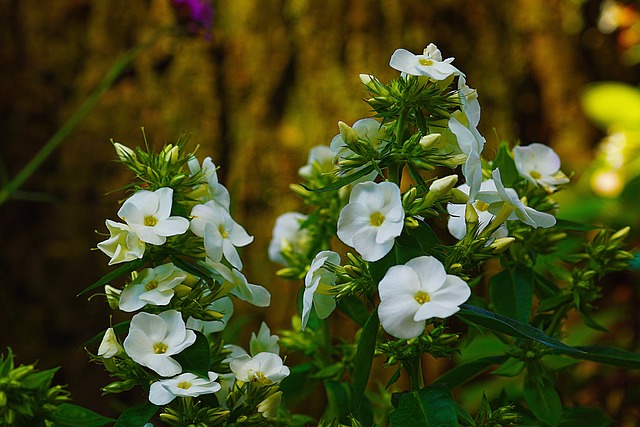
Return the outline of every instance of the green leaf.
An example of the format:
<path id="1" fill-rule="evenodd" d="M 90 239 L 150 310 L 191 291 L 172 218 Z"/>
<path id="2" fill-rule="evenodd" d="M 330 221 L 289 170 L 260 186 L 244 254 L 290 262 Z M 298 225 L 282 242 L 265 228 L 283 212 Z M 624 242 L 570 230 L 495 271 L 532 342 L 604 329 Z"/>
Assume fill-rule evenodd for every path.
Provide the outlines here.
<path id="1" fill-rule="evenodd" d="M 511 318 L 525 324 L 529 323 L 533 302 L 533 277 L 530 270 L 517 267 L 515 269 L 505 270 L 492 277 L 489 284 L 489 290 L 493 306 L 497 313 Z"/>
<path id="2" fill-rule="evenodd" d="M 63 403 L 56 408 L 51 417 L 56 426 L 61 427 L 100 427 L 114 422 L 115 420 L 98 414 L 88 409 L 75 405 L 67 403 Z"/>
<path id="3" fill-rule="evenodd" d="M 407 392 L 400 397 L 397 407 L 390 415 L 390 423 L 391 427 L 451 427 L 458 426 L 456 407 L 452 396 L 450 392 L 444 384 L 438 384 L 423 388 L 417 391 Z"/>
<path id="4" fill-rule="evenodd" d="M 78 296 L 82 295 L 104 285 L 108 284 L 114 280 L 135 270 L 143 266 L 147 261 L 145 258 L 141 258 L 126 263 L 114 270 L 104 276 L 96 282 L 79 293 Z"/>
<path id="5" fill-rule="evenodd" d="M 199 332 L 195 332 L 196 336 L 196 341 L 180 353 L 176 355 L 172 356 L 182 367 L 184 371 L 193 373 L 207 379 L 210 366 L 210 354 L 211 352 L 208 340 L 205 335 Z"/>
<path id="6" fill-rule="evenodd" d="M 302 402 L 315 390 L 318 380 L 311 377 L 310 372 L 313 372 L 314 366 L 309 362 L 291 367 L 289 376 L 288 376 L 280 383 L 279 388 L 283 393 L 285 399 L 288 405 L 294 406 Z"/>
<path id="7" fill-rule="evenodd" d="M 525 378 L 523 393 L 530 410 L 539 420 L 552 427 L 558 426 L 563 410 L 560 398 L 555 388 L 555 383 L 553 374 L 547 373 L 540 373 L 535 375 L 531 375 L 531 370 Z"/>
<path id="8" fill-rule="evenodd" d="M 640 354 L 618 348 L 599 346 L 578 346 L 574 348 L 581 350 L 584 353 L 574 354 L 570 355 L 579 359 L 588 360 L 613 366 L 626 369 L 640 369 Z"/>
<path id="9" fill-rule="evenodd" d="M 357 415 L 360 411 L 360 406 L 368 381 L 373 360 L 380 323 L 377 310 L 375 309 L 365 324 L 360 335 L 356 352 L 354 376 L 354 393 L 353 397 L 355 405 L 355 411 Z"/>
<path id="10" fill-rule="evenodd" d="M 592 427 L 607 427 L 613 424 L 614 420 L 607 416 L 600 408 L 590 407 L 575 407 L 573 408 L 566 408 L 560 421 L 559 427 L 583 427 L 587 426 Z"/>
<path id="11" fill-rule="evenodd" d="M 587 116 L 593 120 L 605 130 L 614 125 L 624 129 L 638 129 L 640 125 L 640 92 L 637 88 L 625 83 L 613 82 L 600 82 L 590 84 L 585 88 L 581 98 L 583 108 Z"/>
<path id="12" fill-rule="evenodd" d="M 602 227 L 586 224 L 580 223 L 565 219 L 557 218 L 554 228 L 558 230 L 569 231 L 578 231 L 583 232 L 595 230 Z"/>
<path id="13" fill-rule="evenodd" d="M 341 177 L 333 183 L 319 189 L 315 189 L 304 187 L 308 190 L 316 192 L 325 192 L 339 189 L 370 173 L 374 170 L 374 165 L 367 165 L 367 166 L 352 173 L 350 173 Z"/>
<path id="14" fill-rule="evenodd" d="M 572 301 L 574 297 L 570 294 L 566 293 L 561 293 L 543 299 L 541 300 L 537 310 L 539 312 L 543 312 L 553 310 Z"/>
<path id="15" fill-rule="evenodd" d="M 567 354 L 582 354 L 582 351 L 567 345 L 556 339 L 548 336 L 542 331 L 534 327 L 522 323 L 510 318 L 467 304 L 462 304 L 460 310 L 456 315 L 462 319 L 494 331 L 506 334 L 515 337 L 528 339 L 536 341 L 544 345 L 555 349 Z"/>
<path id="16" fill-rule="evenodd" d="M 609 330 L 605 327 L 597 322 L 585 308 L 581 307 L 580 307 L 579 311 L 581 319 L 585 324 L 587 326 L 593 329 L 598 330 L 602 332 L 608 332 Z"/>
<path id="17" fill-rule="evenodd" d="M 325 390 L 327 395 L 328 405 L 323 418 L 328 421 L 332 421 L 336 420 L 341 423 L 347 423 L 352 401 L 351 388 L 348 383 L 333 381 L 325 381 Z"/>
<path id="18" fill-rule="evenodd" d="M 354 296 L 347 296 L 340 299 L 338 303 L 338 309 L 344 313 L 356 323 L 360 326 L 364 326 L 365 323 L 369 317 L 370 313 L 365 304 L 358 298 Z"/>
<path id="19" fill-rule="evenodd" d="M 210 276 L 211 275 L 202 270 L 195 265 L 188 262 L 178 256 L 174 255 L 170 255 L 169 258 L 173 263 L 177 267 L 197 277 L 201 278 Z"/>
<path id="20" fill-rule="evenodd" d="M 402 367 L 400 364 L 385 386 L 385 390 L 386 390 L 392 385 L 397 382 L 400 377 L 402 369 Z"/>
<path id="21" fill-rule="evenodd" d="M 502 181 L 505 187 L 511 187 L 521 178 L 518 172 L 513 158 L 510 153 L 509 145 L 503 141 L 499 146 L 494 160 L 492 165 L 493 169 L 499 168 Z"/>
<path id="22" fill-rule="evenodd" d="M 31 389 L 35 389 L 49 387 L 55 374 L 59 369 L 59 367 L 43 371 L 32 373 L 27 376 L 21 380 L 21 384 L 24 388 Z"/>
<path id="23" fill-rule="evenodd" d="M 442 375 L 433 382 L 433 384 L 446 384 L 449 389 L 452 389 L 469 381 L 482 373 L 495 364 L 503 364 L 508 358 L 508 356 L 490 356 L 481 358 L 465 363 L 458 365 Z"/>
<path id="24" fill-rule="evenodd" d="M 159 409 L 159 407 L 148 402 L 147 403 L 139 404 L 124 411 L 120 416 L 113 427 L 141 427 L 151 419 Z"/>
<path id="25" fill-rule="evenodd" d="M 518 375 L 523 371 L 526 366 L 525 362 L 519 359 L 514 358 L 510 358 L 503 363 L 500 367 L 492 372 L 492 374 L 497 375 L 510 377 L 514 377 Z"/>

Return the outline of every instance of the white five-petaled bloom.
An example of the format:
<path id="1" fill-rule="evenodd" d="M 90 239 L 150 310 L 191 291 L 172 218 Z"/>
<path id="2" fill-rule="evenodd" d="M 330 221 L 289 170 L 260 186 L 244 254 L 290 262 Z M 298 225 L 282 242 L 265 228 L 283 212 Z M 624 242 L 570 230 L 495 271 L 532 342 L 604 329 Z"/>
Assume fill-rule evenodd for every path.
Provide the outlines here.
<path id="1" fill-rule="evenodd" d="M 407 339 L 419 336 L 424 330 L 424 321 L 431 318 L 445 318 L 451 316 L 459 310 L 459 306 L 465 302 L 471 294 L 469 286 L 459 277 L 447 274 L 442 263 L 432 256 L 422 256 L 413 259 L 403 265 L 394 266 L 389 269 L 379 284 L 380 305 L 378 309 L 380 321 L 385 331 L 398 338 Z"/>
<path id="2" fill-rule="evenodd" d="M 221 389 L 221 385 L 217 382 L 218 374 L 209 370 L 207 379 L 199 377 L 192 373 L 183 373 L 173 378 L 169 379 L 156 381 L 151 385 L 149 393 L 149 401 L 155 405 L 159 406 L 168 404 L 177 397 L 196 397 L 202 395 L 215 393 Z"/>
<path id="3" fill-rule="evenodd" d="M 132 312 L 140 309 L 148 304 L 159 306 L 168 305 L 175 292 L 174 288 L 182 283 L 187 277 L 186 273 L 182 270 L 176 267 L 171 263 L 167 263 L 154 268 L 148 268 L 139 273 L 135 279 L 124 288 L 120 296 L 119 303 L 119 308 L 126 312 Z"/>
<path id="4" fill-rule="evenodd" d="M 157 315 L 141 312 L 132 317 L 128 334 L 124 341 L 124 348 L 126 352 L 136 363 L 149 368 L 164 377 L 174 376 L 182 372 L 182 366 L 170 356 L 178 354 L 195 342 L 196 338 L 195 332 L 186 328 L 180 312 L 173 310 L 168 310 Z"/>
<path id="5" fill-rule="evenodd" d="M 314 168 L 316 168 L 321 174 L 331 174 L 335 169 L 334 156 L 335 154 L 328 145 L 318 145 L 310 148 L 307 164 L 299 168 L 298 173 L 302 178 L 309 179 L 312 175 Z"/>
<path id="6" fill-rule="evenodd" d="M 310 243 L 309 235 L 306 229 L 301 229 L 301 223 L 307 219 L 306 215 L 296 212 L 287 212 L 277 217 L 272 233 L 272 238 L 269 244 L 268 250 L 269 260 L 285 265 L 288 264 L 282 254 L 285 248 L 290 250 L 295 253 L 304 254 L 307 250 Z"/>
<path id="7" fill-rule="evenodd" d="M 546 228 L 554 226 L 556 222 L 555 217 L 550 214 L 538 211 L 526 205 L 520 200 L 516 191 L 511 188 L 505 188 L 501 180 L 499 169 L 494 169 L 492 175 L 496 187 L 496 191 L 480 191 L 477 196 L 478 199 L 488 204 L 487 210 L 496 216 L 505 206 L 510 206 L 514 209 L 506 220 L 519 220 L 535 228 L 539 227 Z"/>
<path id="8" fill-rule="evenodd" d="M 449 214 L 448 229 L 452 236 L 460 240 L 464 238 L 467 232 L 467 227 L 465 219 L 465 213 L 466 205 L 449 203 L 446 208 Z M 472 202 L 472 206 L 477 213 L 479 224 L 478 233 L 485 229 L 489 223 L 496 216 L 488 211 L 488 204 L 479 200 Z M 480 191 L 497 191 L 495 184 L 492 179 L 481 182 Z M 506 224 L 502 224 L 492 235 L 493 238 L 499 238 L 508 236 L 508 231 Z M 469 187 L 466 183 L 456 187 L 468 196 L 469 191 Z"/>
<path id="9" fill-rule="evenodd" d="M 242 269 L 242 262 L 238 254 L 236 247 L 242 247 L 248 245 L 253 241 L 253 237 L 248 234 L 243 227 L 234 221 L 228 211 L 212 201 L 194 206 L 190 215 L 192 219 L 190 223 L 190 227 L 194 234 L 204 238 L 204 245 L 206 250 L 207 256 L 216 262 L 220 262 L 223 257 L 233 266 L 239 269 Z"/>
<path id="10" fill-rule="evenodd" d="M 164 187 L 154 191 L 140 190 L 126 200 L 118 212 L 118 216 L 126 222 L 133 230 L 141 241 L 155 245 L 161 245 L 165 243 L 167 237 L 182 234 L 189 228 L 189 221 L 185 218 L 178 216 L 171 216 L 173 189 L 168 187 Z"/>
<path id="11" fill-rule="evenodd" d="M 547 192 L 554 192 L 558 186 L 570 182 L 569 178 L 560 170 L 561 162 L 559 157 L 552 148 L 540 143 L 533 143 L 526 146 L 518 146 L 513 149 L 515 164 L 519 174 L 534 184 L 542 186 Z"/>
<path id="12" fill-rule="evenodd" d="M 104 253 L 112 258 L 108 265 L 118 264 L 116 263 L 126 262 L 143 257 L 145 250 L 145 243 L 139 239 L 131 227 L 125 224 L 106 219 L 105 223 L 110 234 L 110 238 L 102 242 L 98 243 L 97 247 Z"/>
<path id="13" fill-rule="evenodd" d="M 334 296 L 327 292 L 335 283 L 337 277 L 335 273 L 326 268 L 325 264 L 329 263 L 335 265 L 340 265 L 340 256 L 335 252 L 327 250 L 318 253 L 312 262 L 308 272 L 305 277 L 305 288 L 303 296 L 302 321 L 302 325 L 301 329 L 304 330 L 308 321 L 312 306 L 314 307 L 317 314 L 320 319 L 327 318 L 336 307 L 336 302 Z"/>
<path id="14" fill-rule="evenodd" d="M 222 286 L 227 289 L 230 289 L 230 293 L 242 300 L 260 307 L 265 307 L 269 306 L 271 296 L 268 290 L 259 285 L 248 283 L 247 279 L 240 271 L 235 268 L 231 269 L 220 263 L 207 259 L 207 264 L 211 266 L 222 278 Z"/>
<path id="15" fill-rule="evenodd" d="M 228 190 L 223 185 L 219 183 L 215 165 L 210 157 L 207 157 L 203 160 L 201 168 L 196 158 L 192 157 L 188 162 L 188 166 L 192 176 L 196 174 L 196 173 L 201 171 L 202 175 L 206 182 L 204 189 L 206 192 L 198 197 L 202 202 L 213 201 L 228 211 L 230 206 L 230 196 Z"/>
<path id="16" fill-rule="evenodd" d="M 424 50 L 422 55 L 416 55 L 405 49 L 397 49 L 391 57 L 389 65 L 393 68 L 408 75 L 417 76 L 426 76 L 439 81 L 447 79 L 450 75 L 461 75 L 460 71 L 450 63 L 455 59 L 453 58 L 442 59 L 442 54 L 435 44 L 430 43 Z"/>
<path id="17" fill-rule="evenodd" d="M 252 381 L 261 383 L 268 385 L 279 382 L 289 375 L 290 371 L 288 367 L 284 365 L 282 359 L 277 354 L 266 352 L 262 352 L 252 357 L 245 354 L 232 359 L 229 363 L 229 367 L 239 381 L 246 382 Z"/>
<path id="18" fill-rule="evenodd" d="M 448 123 L 448 127 L 455 136 L 458 141 L 459 148 L 466 156 L 466 160 L 462 167 L 462 171 L 467 183 L 470 187 L 469 197 L 474 201 L 482 181 L 482 171 L 481 156 L 486 140 L 479 132 L 477 128 L 480 118 L 480 107 L 477 97 L 477 92 L 467 86 L 464 77 L 460 77 L 458 84 L 459 96 L 462 110 L 458 111 L 451 115 Z"/>
<path id="19" fill-rule="evenodd" d="M 280 349 L 278 344 L 279 338 L 277 335 L 271 335 L 270 330 L 266 323 L 263 321 L 257 335 L 253 332 L 250 339 L 250 352 L 252 355 L 256 355 L 262 352 L 267 352 L 272 353 L 279 354 Z"/>
<path id="20" fill-rule="evenodd" d="M 339 214 L 337 235 L 344 243 L 352 247 L 361 255 L 364 260 L 371 262 L 381 259 L 392 249 L 395 238 L 401 234 L 403 228 L 405 216 L 400 195 L 400 190 L 396 184 L 389 182 L 376 183 L 372 182 L 358 183 L 351 193 L 349 202 Z"/>
<path id="21" fill-rule="evenodd" d="M 123 349 L 119 342 L 117 337 L 113 328 L 108 328 L 105 333 L 102 340 L 98 350 L 98 355 L 106 359 L 116 356 L 122 353 Z"/>

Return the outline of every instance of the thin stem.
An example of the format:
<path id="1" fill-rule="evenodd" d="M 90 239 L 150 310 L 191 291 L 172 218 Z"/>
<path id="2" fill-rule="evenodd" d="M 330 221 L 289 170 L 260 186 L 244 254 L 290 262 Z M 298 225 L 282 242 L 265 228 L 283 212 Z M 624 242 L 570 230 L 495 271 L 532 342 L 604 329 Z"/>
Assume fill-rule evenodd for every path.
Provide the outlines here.
<path id="1" fill-rule="evenodd" d="M 416 391 L 422 389 L 424 386 L 424 381 L 422 369 L 421 354 L 414 357 L 403 362 L 403 365 L 409 376 L 412 391 Z"/>
<path id="2" fill-rule="evenodd" d="M 138 55 L 144 50 L 156 42 L 163 34 L 167 33 L 169 28 L 163 28 L 155 33 L 146 41 L 135 46 L 120 56 L 99 84 L 71 116 L 22 169 L 19 173 L 4 186 L 0 191 L 0 206 L 6 202 L 42 164 L 50 155 L 74 129 L 78 124 L 93 108 L 107 90 L 112 86 L 114 82 Z"/>
<path id="3" fill-rule="evenodd" d="M 401 110 L 399 115 L 396 121 L 395 130 L 395 139 L 394 143 L 398 145 L 402 143 L 408 114 L 408 110 L 406 107 Z M 395 182 L 399 187 L 401 184 L 403 164 L 399 162 L 389 165 L 389 174 L 388 178 L 390 182 Z"/>

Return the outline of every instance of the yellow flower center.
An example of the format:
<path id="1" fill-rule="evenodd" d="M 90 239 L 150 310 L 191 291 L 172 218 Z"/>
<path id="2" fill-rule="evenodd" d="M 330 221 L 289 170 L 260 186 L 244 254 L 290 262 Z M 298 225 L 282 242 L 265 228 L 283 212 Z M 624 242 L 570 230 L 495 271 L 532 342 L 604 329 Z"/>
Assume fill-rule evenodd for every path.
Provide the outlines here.
<path id="1" fill-rule="evenodd" d="M 152 290 L 156 288 L 157 288 L 158 284 L 157 282 L 152 280 L 152 281 L 145 285 L 145 289 L 148 291 Z"/>
<path id="2" fill-rule="evenodd" d="M 156 225 L 158 221 L 154 216 L 150 215 L 144 218 L 144 225 L 146 226 L 150 226 L 152 227 Z"/>
<path id="3" fill-rule="evenodd" d="M 422 291 L 419 291 L 414 295 L 414 299 L 420 304 L 424 304 L 430 301 L 430 295 L 426 292 Z"/>
<path id="4" fill-rule="evenodd" d="M 168 346 L 165 344 L 161 342 L 153 345 L 153 349 L 155 354 L 164 354 L 168 350 Z"/>
<path id="5" fill-rule="evenodd" d="M 178 383 L 177 386 L 178 388 L 185 389 L 185 390 L 190 388 L 192 385 L 192 383 L 185 381 Z"/>
<path id="6" fill-rule="evenodd" d="M 487 211 L 489 207 L 489 204 L 479 200 L 478 200 L 474 203 L 474 207 L 479 211 Z"/>
<path id="7" fill-rule="evenodd" d="M 374 212 L 370 217 L 370 223 L 372 226 L 379 227 L 384 223 L 385 218 L 383 214 L 379 212 Z"/>
<path id="8" fill-rule="evenodd" d="M 430 59 L 424 58 L 420 58 L 419 61 L 420 64 L 424 66 L 432 66 L 434 63 L 434 61 Z"/>
<path id="9" fill-rule="evenodd" d="M 219 227 L 219 231 L 222 237 L 225 239 L 229 237 L 229 233 L 221 224 Z"/>
<path id="10" fill-rule="evenodd" d="M 530 171 L 530 175 L 533 179 L 537 180 L 541 178 L 543 176 L 538 171 L 532 170 L 534 171 Z"/>

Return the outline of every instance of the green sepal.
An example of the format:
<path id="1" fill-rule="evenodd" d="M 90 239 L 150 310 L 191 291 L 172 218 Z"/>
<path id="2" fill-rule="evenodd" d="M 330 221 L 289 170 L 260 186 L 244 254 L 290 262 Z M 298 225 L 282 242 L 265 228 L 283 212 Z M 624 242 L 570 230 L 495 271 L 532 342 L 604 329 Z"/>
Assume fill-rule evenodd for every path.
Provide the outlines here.
<path id="1" fill-rule="evenodd" d="M 141 258 L 126 263 L 116 269 L 105 275 L 99 280 L 83 290 L 76 296 L 80 296 L 97 288 L 104 285 L 108 284 L 114 280 L 131 272 L 143 266 L 147 262 L 146 258 Z"/>
<path id="2" fill-rule="evenodd" d="M 343 176 L 338 179 L 334 182 L 324 187 L 317 189 L 310 188 L 303 185 L 304 188 L 310 191 L 317 192 L 324 192 L 336 190 L 350 184 L 360 178 L 361 178 L 370 173 L 375 169 L 373 165 L 370 164 L 363 168 L 356 171 Z"/>
<path id="3" fill-rule="evenodd" d="M 51 419 L 56 427 L 101 427 L 115 422 L 117 420 L 111 418 L 105 417 L 83 407 L 67 403 L 62 403 L 52 412 Z"/>

